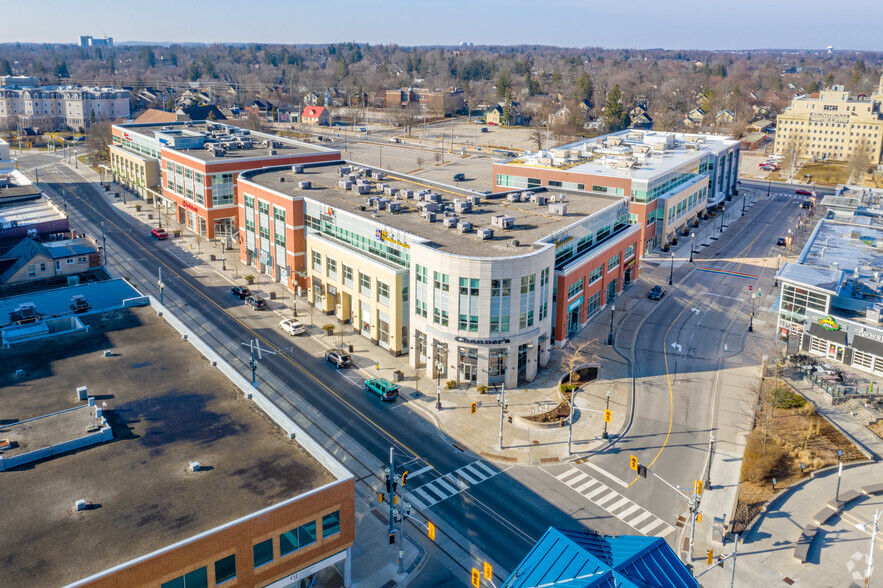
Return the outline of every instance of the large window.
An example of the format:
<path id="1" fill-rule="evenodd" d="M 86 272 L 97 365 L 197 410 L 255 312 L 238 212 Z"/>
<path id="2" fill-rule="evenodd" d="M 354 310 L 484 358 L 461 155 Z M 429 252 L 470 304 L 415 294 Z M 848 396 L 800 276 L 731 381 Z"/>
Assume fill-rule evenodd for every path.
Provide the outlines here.
<path id="1" fill-rule="evenodd" d="M 390 300 L 390 285 L 379 280 L 377 280 L 377 299 L 379 303 L 385 306 L 389 306 Z"/>
<path id="2" fill-rule="evenodd" d="M 284 556 L 312 544 L 316 542 L 316 522 L 312 521 L 280 535 L 280 556 Z"/>
<path id="3" fill-rule="evenodd" d="M 568 287 L 568 300 L 569 300 L 584 291 L 584 278 L 582 278 L 576 282 L 572 284 Z"/>
<path id="4" fill-rule="evenodd" d="M 322 253 L 314 250 L 312 253 L 312 266 L 313 270 L 320 271 L 321 273 L 322 267 Z"/>
<path id="5" fill-rule="evenodd" d="M 327 276 L 331 279 L 337 280 L 337 261 L 330 257 L 326 257 L 326 264 Z"/>
<path id="6" fill-rule="evenodd" d="M 602 275 L 602 267 L 600 266 L 594 269 L 593 269 L 589 277 L 589 284 L 592 284 L 601 279 Z"/>
<path id="7" fill-rule="evenodd" d="M 340 531 L 340 512 L 339 510 L 322 517 L 322 536 L 324 538 L 337 533 Z"/>
<path id="8" fill-rule="evenodd" d="M 161 584 L 161 588 L 208 588 L 208 582 L 207 567 L 204 566 L 177 578 Z"/>
<path id="9" fill-rule="evenodd" d="M 371 296 L 371 278 L 369 275 L 359 272 L 359 276 L 360 292 L 362 295 Z"/>
<path id="10" fill-rule="evenodd" d="M 828 297 L 821 293 L 815 292 L 786 283 L 782 286 L 782 300 L 780 308 L 780 316 L 794 322 L 802 322 L 806 316 L 806 309 L 809 308 L 826 314 Z"/>
<path id="11" fill-rule="evenodd" d="M 610 258 L 607 265 L 608 271 L 612 271 L 618 268 L 620 263 L 620 254 L 616 254 L 616 255 Z"/>
<path id="12" fill-rule="evenodd" d="M 353 277 L 354 275 L 352 267 L 342 264 L 343 282 L 344 285 L 350 288 L 354 287 L 353 286 Z"/>
<path id="13" fill-rule="evenodd" d="M 235 554 L 231 554 L 231 555 L 216 561 L 214 565 L 215 573 L 215 583 L 218 584 L 236 577 L 236 559 Z"/>
<path id="14" fill-rule="evenodd" d="M 273 561 L 273 544 L 272 539 L 268 539 L 253 546 L 253 551 L 254 567 L 257 568 L 270 562 Z"/>

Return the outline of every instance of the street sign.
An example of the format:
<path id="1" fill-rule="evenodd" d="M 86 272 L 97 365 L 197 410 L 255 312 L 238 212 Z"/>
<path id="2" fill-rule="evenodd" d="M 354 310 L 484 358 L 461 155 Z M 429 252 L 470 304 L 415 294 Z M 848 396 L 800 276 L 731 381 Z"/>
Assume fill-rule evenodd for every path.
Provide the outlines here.
<path id="1" fill-rule="evenodd" d="M 482 406 L 482 401 L 479 401 L 476 403 L 478 408 L 481 408 Z"/>
<path id="2" fill-rule="evenodd" d="M 604 420 L 607 424 L 612 422 L 612 411 L 608 409 L 604 411 Z"/>
<path id="3" fill-rule="evenodd" d="M 487 562 L 484 562 L 483 571 L 483 575 L 486 580 L 492 580 L 493 576 L 493 569 L 491 564 Z"/>
<path id="4" fill-rule="evenodd" d="M 748 287 L 749 291 L 752 291 L 753 290 L 753 286 L 749 285 Z"/>
<path id="5" fill-rule="evenodd" d="M 708 551 L 707 549 L 707 563 L 709 566 L 712 565 L 714 558 L 714 551 L 713 549 L 709 549 Z"/>
<path id="6" fill-rule="evenodd" d="M 480 587 L 480 574 L 478 570 L 472 567 L 471 578 L 471 583 L 473 587 L 478 588 Z"/>
<path id="7" fill-rule="evenodd" d="M 630 457 L 630 468 L 633 470 L 637 471 L 638 469 L 638 459 L 636 456 L 632 455 Z"/>

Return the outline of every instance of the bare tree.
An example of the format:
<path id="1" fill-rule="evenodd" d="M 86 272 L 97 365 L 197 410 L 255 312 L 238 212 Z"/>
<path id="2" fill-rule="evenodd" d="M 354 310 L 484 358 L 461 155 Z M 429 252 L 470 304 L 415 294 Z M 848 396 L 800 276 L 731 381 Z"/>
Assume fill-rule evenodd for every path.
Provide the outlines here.
<path id="1" fill-rule="evenodd" d="M 543 129 L 539 126 L 533 126 L 530 131 L 530 142 L 536 145 L 537 151 L 542 151 L 543 147 Z"/>
<path id="2" fill-rule="evenodd" d="M 112 124 L 108 121 L 101 121 L 90 126 L 87 137 L 87 144 L 93 151 L 93 159 L 101 161 L 109 161 L 109 149 L 112 142 Z"/>
<path id="3" fill-rule="evenodd" d="M 848 166 L 850 172 L 849 183 L 862 184 L 865 176 L 871 164 L 867 141 L 863 137 L 853 149 L 849 155 Z"/>

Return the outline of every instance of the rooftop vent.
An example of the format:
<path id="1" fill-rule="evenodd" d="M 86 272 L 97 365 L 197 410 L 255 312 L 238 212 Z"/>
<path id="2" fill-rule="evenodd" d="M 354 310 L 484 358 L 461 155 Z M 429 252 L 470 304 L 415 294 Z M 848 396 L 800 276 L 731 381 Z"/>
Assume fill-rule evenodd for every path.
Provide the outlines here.
<path id="1" fill-rule="evenodd" d="M 77 393 L 77 397 L 79 401 L 84 401 L 88 399 L 88 386 L 81 386 L 76 389 Z"/>
<path id="2" fill-rule="evenodd" d="M 291 168 L 294 173 L 303 173 L 304 170 L 303 165 L 295 165 Z"/>
<path id="3" fill-rule="evenodd" d="M 83 511 L 87 510 L 88 506 L 87 502 L 83 499 L 80 499 L 75 501 L 75 510 L 78 511 Z"/>
<path id="4" fill-rule="evenodd" d="M 188 467 L 190 471 L 191 472 L 195 472 L 200 471 L 201 467 L 200 463 L 197 461 L 190 461 Z"/>
<path id="5" fill-rule="evenodd" d="M 514 240 L 511 242 L 511 246 L 514 247 L 518 247 L 520 246 L 520 242 L 518 240 Z"/>
<path id="6" fill-rule="evenodd" d="M 285 180 L 284 176 L 280 176 L 279 178 L 279 182 L 284 184 Z"/>
<path id="7" fill-rule="evenodd" d="M 311 182 L 309 181 L 302 181 L 298 183 L 299 189 L 305 190 L 309 190 L 311 187 Z"/>
<path id="8" fill-rule="evenodd" d="M 269 148 L 267 152 L 269 156 L 275 156 L 277 153 L 276 149 L 272 148 Z"/>

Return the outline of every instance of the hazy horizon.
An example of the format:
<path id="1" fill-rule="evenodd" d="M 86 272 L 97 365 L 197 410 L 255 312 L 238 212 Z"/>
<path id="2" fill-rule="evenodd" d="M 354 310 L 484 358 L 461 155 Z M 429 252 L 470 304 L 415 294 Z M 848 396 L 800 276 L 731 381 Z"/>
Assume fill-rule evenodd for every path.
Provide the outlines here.
<path id="1" fill-rule="evenodd" d="M 613 5 L 589 6 L 582 0 L 547 0 L 542 3 L 519 0 L 487 0 L 476 2 L 425 0 L 418 4 L 384 0 L 368 3 L 361 0 L 339 0 L 332 11 L 325 4 L 266 0 L 258 10 L 244 10 L 242 2 L 193 0 L 183 5 L 171 0 L 158 0 L 147 4 L 116 0 L 83 0 L 73 4 L 60 0 L 45 0 L 7 7 L 3 43 L 76 43 L 80 35 L 110 36 L 118 43 L 208 43 L 323 44 L 349 41 L 410 46 L 454 46 L 463 42 L 478 45 L 540 45 L 569 48 L 652 49 L 735 51 L 756 50 L 823 50 L 829 45 L 844 51 L 883 51 L 883 36 L 879 36 L 879 23 L 883 21 L 883 2 L 845 0 L 837 5 L 837 15 L 849 15 L 848 21 L 824 16 L 831 4 L 815 0 L 805 0 L 797 9 L 787 4 L 746 0 L 738 5 L 721 6 L 697 0 L 672 0 L 666 3 L 630 0 Z"/>

